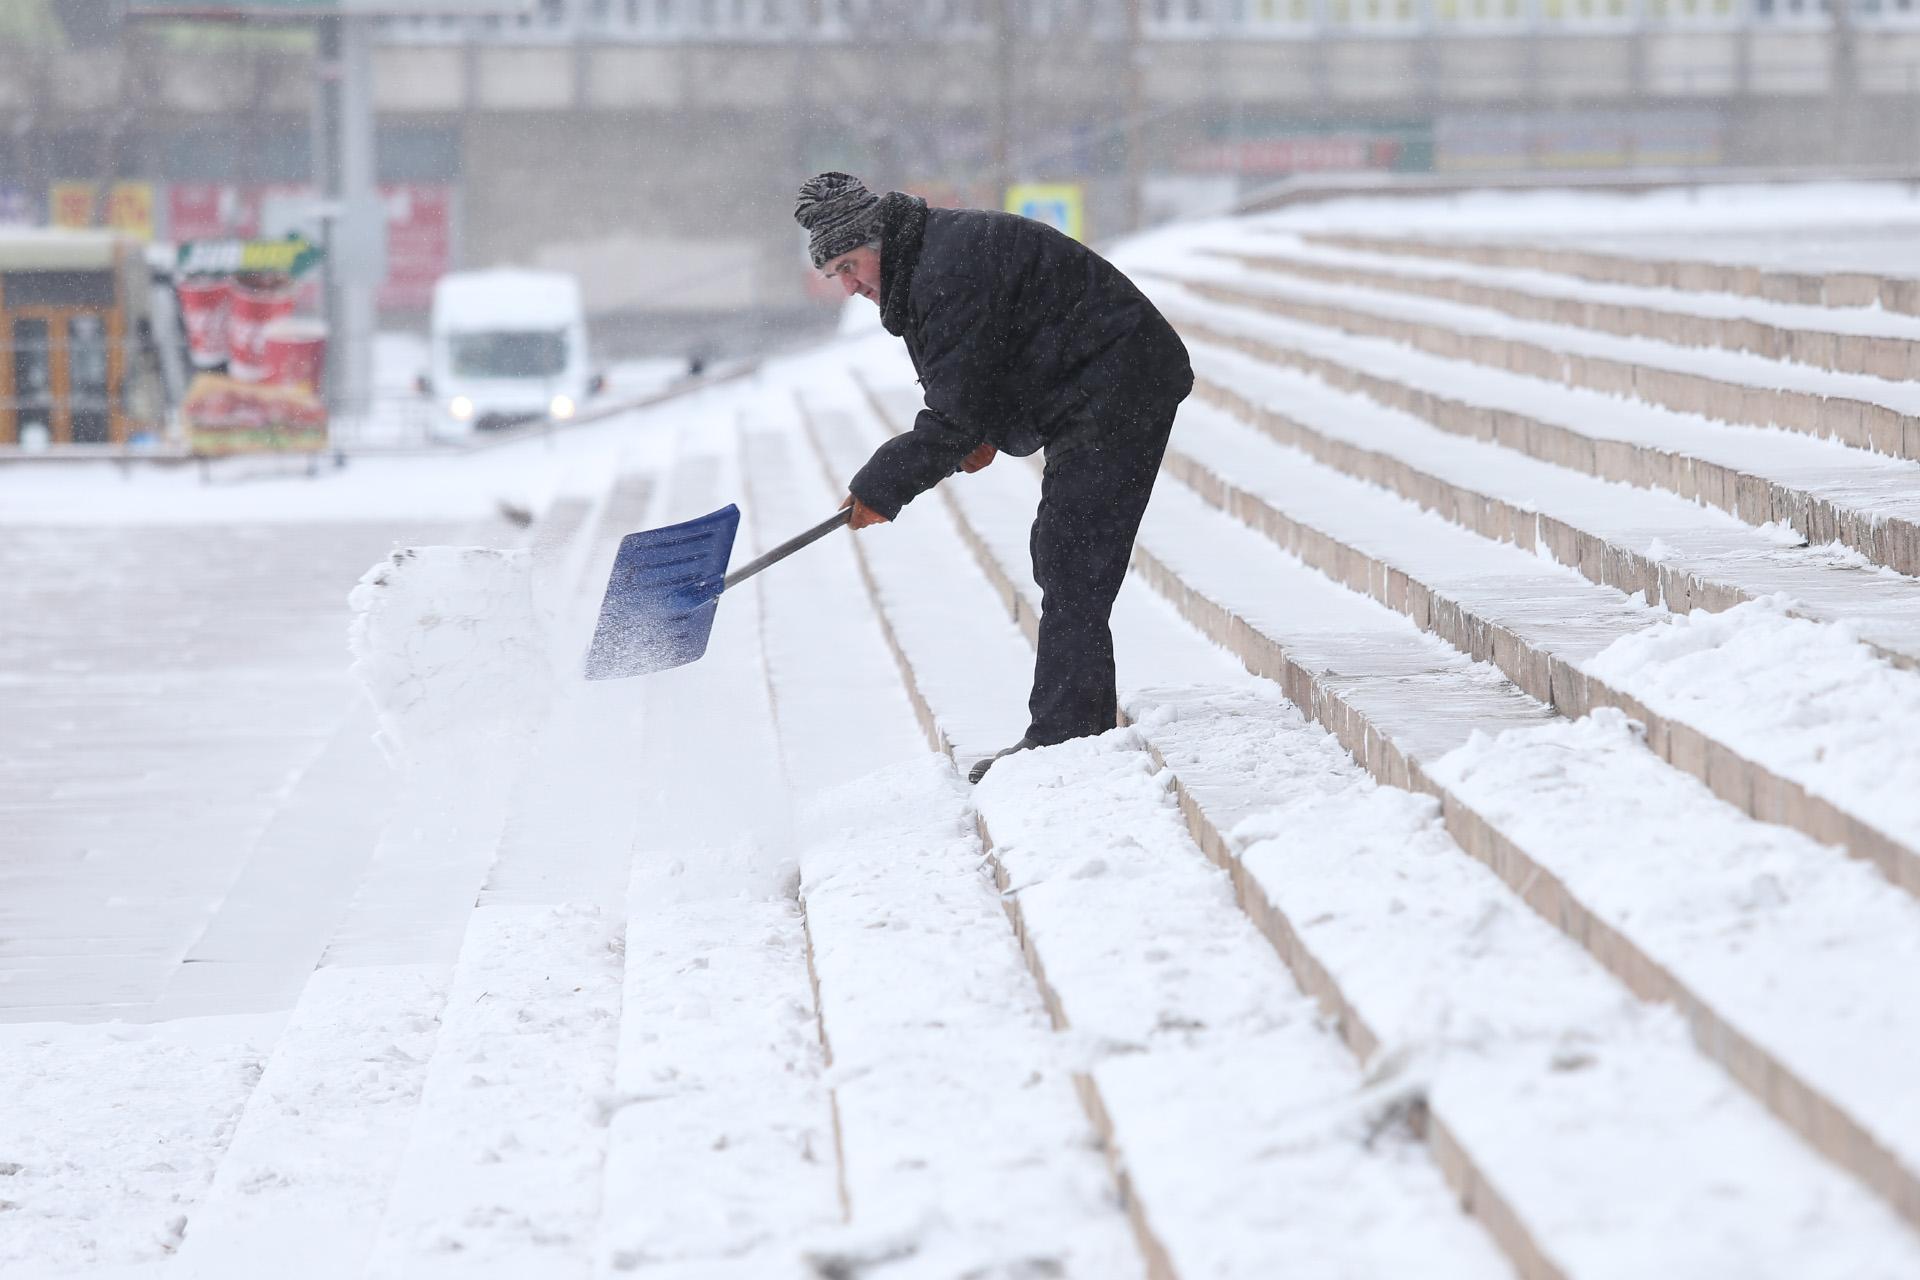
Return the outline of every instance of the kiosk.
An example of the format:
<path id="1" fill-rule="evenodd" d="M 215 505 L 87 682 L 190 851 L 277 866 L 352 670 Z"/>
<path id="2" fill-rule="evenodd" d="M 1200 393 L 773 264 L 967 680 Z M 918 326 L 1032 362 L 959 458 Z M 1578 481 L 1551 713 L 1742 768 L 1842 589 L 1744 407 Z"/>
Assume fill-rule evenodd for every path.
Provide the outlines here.
<path id="1" fill-rule="evenodd" d="M 152 348 L 148 275 L 141 245 L 111 232 L 72 230 L 0 230 L 0 447 L 44 448 L 57 445 L 126 445 L 135 434 L 159 438 L 165 408 L 158 363 Z"/>

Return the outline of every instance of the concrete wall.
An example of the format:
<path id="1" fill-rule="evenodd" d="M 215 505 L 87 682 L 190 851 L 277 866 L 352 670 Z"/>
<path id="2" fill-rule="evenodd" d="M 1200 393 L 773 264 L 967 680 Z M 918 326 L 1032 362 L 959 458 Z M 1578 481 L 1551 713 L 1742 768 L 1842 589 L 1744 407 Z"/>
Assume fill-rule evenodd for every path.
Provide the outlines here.
<path id="1" fill-rule="evenodd" d="M 476 263 L 520 262 L 574 269 L 581 275 L 591 309 L 705 310 L 744 307 L 776 298 L 795 300 L 797 232 L 787 221 L 794 170 L 789 139 L 751 112 L 686 112 L 598 111 L 537 113 L 476 112 L 465 120 L 466 257 Z"/>
<path id="2" fill-rule="evenodd" d="M 869 47 L 790 44 L 385 45 L 375 54 L 376 100 L 385 130 L 433 132 L 462 183 L 459 244 L 465 264 L 530 263 L 578 270 L 596 311 L 690 317 L 806 305 L 798 231 L 790 222 L 791 191 L 800 177 L 824 167 L 853 167 L 877 184 L 944 183 L 957 195 L 985 198 L 999 88 L 993 43 L 975 39 Z M 1148 42 L 1141 58 L 1145 164 L 1159 200 L 1232 191 L 1237 178 L 1194 172 L 1194 151 L 1225 139 L 1402 129 L 1424 134 L 1429 162 L 1439 137 L 1533 127 L 1543 136 L 1616 116 L 1647 121 L 1657 150 L 1701 120 L 1715 162 L 1755 166 L 1909 162 L 1920 158 L 1920 33 L 1874 33 L 1844 45 L 1817 29 L 1645 30 L 1546 35 L 1453 35 Z M 196 129 L 237 158 L 303 144 L 312 69 L 299 49 L 176 49 L 132 38 L 118 47 L 74 53 L 0 48 L 0 180 L 160 176 Z M 1127 205 L 1119 124 L 1130 104 L 1124 45 L 1080 39 L 1015 45 L 1008 110 L 1015 176 L 1085 181 L 1096 236 L 1117 231 Z"/>

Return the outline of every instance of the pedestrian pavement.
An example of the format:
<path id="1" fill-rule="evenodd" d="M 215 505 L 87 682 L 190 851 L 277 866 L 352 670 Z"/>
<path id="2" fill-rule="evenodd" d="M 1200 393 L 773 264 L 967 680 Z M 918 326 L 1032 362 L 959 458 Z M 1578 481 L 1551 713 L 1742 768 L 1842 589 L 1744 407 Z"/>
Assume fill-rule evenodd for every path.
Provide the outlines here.
<path id="1" fill-rule="evenodd" d="M 353 522 L 9 527 L 0 542 L 0 889 L 0 1021 L 141 1019 L 206 1008 L 264 1010 L 282 991 L 285 1008 L 312 961 L 288 954 L 288 984 L 254 981 L 229 991 L 220 958 L 194 956 L 254 858 L 270 848 L 275 816 L 315 786 L 359 786 L 383 769 L 368 733 L 355 733 L 362 698 L 348 675 L 346 591 L 365 569 L 398 543 L 456 541 L 465 530 L 457 523 L 366 519 Z M 282 879 L 280 919 L 324 919 L 352 889 L 351 873 Z M 300 929 L 273 932 L 248 952 L 255 965 L 300 947 Z M 272 918 L 275 904 L 241 894 L 242 908 Z M 340 872 L 341 863 L 323 855 L 308 861 Z M 338 858 L 365 857 L 362 848 L 341 847 Z M 188 1004 L 168 1008 L 175 992 L 188 993 Z"/>

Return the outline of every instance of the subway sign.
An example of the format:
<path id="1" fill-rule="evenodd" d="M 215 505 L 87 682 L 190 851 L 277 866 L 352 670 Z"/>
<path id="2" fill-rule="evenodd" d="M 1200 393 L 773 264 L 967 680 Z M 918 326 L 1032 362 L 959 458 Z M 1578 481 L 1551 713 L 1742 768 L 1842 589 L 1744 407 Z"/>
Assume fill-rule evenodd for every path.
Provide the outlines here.
<path id="1" fill-rule="evenodd" d="M 253 240 L 223 239 L 190 241 L 179 246 L 176 269 L 180 276 L 209 275 L 229 275 L 252 272 L 282 274 L 292 277 L 303 275 L 321 260 L 322 250 L 301 236 L 280 240 Z"/>

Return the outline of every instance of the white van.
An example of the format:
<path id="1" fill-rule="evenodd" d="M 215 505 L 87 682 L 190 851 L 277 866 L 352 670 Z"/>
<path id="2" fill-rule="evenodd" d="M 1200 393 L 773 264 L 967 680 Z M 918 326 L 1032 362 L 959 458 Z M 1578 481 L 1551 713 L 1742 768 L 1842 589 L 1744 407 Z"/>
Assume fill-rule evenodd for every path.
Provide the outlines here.
<path id="1" fill-rule="evenodd" d="M 430 371 L 421 388 L 435 403 L 429 422 L 436 437 L 461 437 L 478 430 L 547 417 L 563 420 L 572 417 L 588 397 L 599 391 L 603 381 L 590 370 L 584 310 L 577 280 L 564 273 L 508 269 L 450 273 L 436 283 L 431 316 Z"/>

